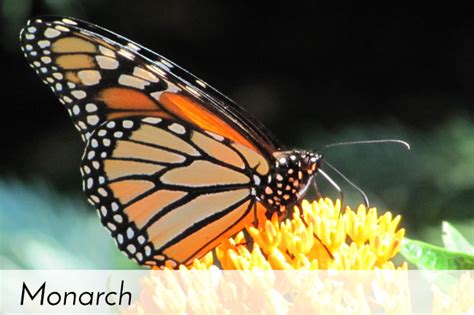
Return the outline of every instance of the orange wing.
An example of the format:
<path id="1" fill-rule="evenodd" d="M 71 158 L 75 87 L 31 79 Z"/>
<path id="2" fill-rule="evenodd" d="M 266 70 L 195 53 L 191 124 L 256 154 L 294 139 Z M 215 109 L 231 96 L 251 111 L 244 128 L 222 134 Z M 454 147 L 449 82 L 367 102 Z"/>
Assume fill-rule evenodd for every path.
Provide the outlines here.
<path id="1" fill-rule="evenodd" d="M 137 116 L 151 116 L 187 122 L 199 128 L 228 138 L 268 157 L 278 146 L 268 132 L 246 112 L 210 86 L 165 58 L 125 38 L 97 26 L 76 19 L 53 17 L 32 20 L 21 32 L 22 49 L 30 64 L 44 82 L 55 92 L 59 99 L 66 107 L 76 127 L 86 142 L 94 130 L 103 123 L 113 119 Z"/>
<path id="2" fill-rule="evenodd" d="M 255 197 L 256 175 L 259 182 L 268 175 L 269 165 L 261 155 L 227 138 L 217 137 L 213 134 L 195 129 L 193 125 L 154 117 L 117 118 L 101 126 L 91 136 L 85 151 L 81 169 L 84 189 L 89 201 L 96 207 L 103 224 L 111 233 L 120 249 L 130 258 L 141 264 L 153 266 L 164 266 L 166 262 L 188 264 L 210 251 L 223 241 L 256 221 L 255 215 L 263 215 L 266 210 L 255 208 L 260 206 Z"/>

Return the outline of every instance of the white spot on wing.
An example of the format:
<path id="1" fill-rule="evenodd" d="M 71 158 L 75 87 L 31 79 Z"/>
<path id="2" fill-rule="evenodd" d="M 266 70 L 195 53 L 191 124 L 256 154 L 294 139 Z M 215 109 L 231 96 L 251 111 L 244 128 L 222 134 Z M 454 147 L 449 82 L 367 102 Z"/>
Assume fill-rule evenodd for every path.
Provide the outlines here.
<path id="1" fill-rule="evenodd" d="M 215 139 L 219 141 L 223 141 L 224 139 L 224 137 L 215 133 L 209 131 L 205 131 L 206 133 Z"/>
<path id="2" fill-rule="evenodd" d="M 98 64 L 101 69 L 105 69 L 110 70 L 117 69 L 119 64 L 117 60 L 111 57 L 103 56 L 96 56 L 96 60 Z"/>
<path id="3" fill-rule="evenodd" d="M 87 86 L 95 85 L 99 83 L 101 79 L 101 75 L 99 71 L 93 70 L 82 70 L 77 73 L 78 76 L 82 83 Z"/>
<path id="4" fill-rule="evenodd" d="M 72 113 L 75 115 L 79 115 L 81 112 L 81 110 L 78 105 L 74 105 L 72 108 Z"/>
<path id="5" fill-rule="evenodd" d="M 147 68 L 155 73 L 157 73 L 159 76 L 164 77 L 166 76 L 166 72 L 165 72 L 161 69 L 153 65 L 146 65 Z"/>
<path id="6" fill-rule="evenodd" d="M 198 79 L 196 81 L 197 85 L 198 84 L 204 88 L 206 88 L 206 84 L 202 81 Z"/>
<path id="7" fill-rule="evenodd" d="M 190 86 L 186 86 L 186 89 L 193 94 L 198 97 L 201 95 L 195 90 L 195 89 Z"/>
<path id="8" fill-rule="evenodd" d="M 77 25 L 77 24 L 76 22 L 66 18 L 63 18 L 62 21 L 67 24 L 73 25 Z"/>
<path id="9" fill-rule="evenodd" d="M 258 185 L 256 186 L 260 185 L 261 181 L 259 176 L 255 175 L 254 174 L 253 178 L 255 185 Z"/>
<path id="10" fill-rule="evenodd" d="M 78 99 L 82 99 L 86 97 L 87 96 L 86 92 L 85 92 L 81 90 L 73 90 L 75 91 L 71 91 L 71 93 L 74 97 Z"/>
<path id="11" fill-rule="evenodd" d="M 144 80 L 128 75 L 125 75 L 123 74 L 119 77 L 118 82 L 118 83 L 123 85 L 133 87 L 139 89 L 144 89 L 145 87 L 146 86 L 150 84 L 150 83 Z"/>
<path id="12" fill-rule="evenodd" d="M 93 126 L 97 125 L 97 124 L 99 121 L 99 117 L 96 115 L 91 115 L 87 116 L 87 122 L 88 124 Z"/>
<path id="13" fill-rule="evenodd" d="M 140 78 L 148 81 L 155 82 L 155 83 L 159 81 L 157 77 L 152 73 L 151 72 L 139 67 L 135 67 L 133 73 L 133 75 Z"/>
<path id="14" fill-rule="evenodd" d="M 186 130 L 185 129 L 182 125 L 176 123 L 172 123 L 174 124 L 171 124 L 168 128 L 172 131 L 178 134 L 184 134 Z"/>
<path id="15" fill-rule="evenodd" d="M 107 197 L 107 190 L 103 189 L 105 188 L 100 188 L 98 189 L 97 190 L 97 191 L 101 196 L 106 197 Z"/>
<path id="16" fill-rule="evenodd" d="M 127 46 L 132 49 L 136 51 L 141 50 L 139 49 L 141 48 L 136 45 L 130 42 L 126 44 L 128 45 Z"/>
<path id="17" fill-rule="evenodd" d="M 106 56 L 114 58 L 116 57 L 115 52 L 110 49 L 103 46 L 99 46 L 99 49 L 102 54 Z"/>
<path id="18" fill-rule="evenodd" d="M 83 130 L 87 130 L 87 126 L 83 121 L 79 121 L 78 123 L 79 127 Z"/>
<path id="19" fill-rule="evenodd" d="M 100 211 L 103 217 L 104 215 L 104 218 L 107 214 L 107 208 L 104 206 L 103 205 L 100 209 Z"/>
<path id="20" fill-rule="evenodd" d="M 59 80 L 63 79 L 63 75 L 61 73 L 57 72 L 53 73 L 52 76 L 58 80 Z"/>
<path id="21" fill-rule="evenodd" d="M 61 32 L 55 29 L 51 28 L 47 28 L 44 33 L 45 37 L 48 38 L 54 38 L 60 35 L 61 33 Z"/>
<path id="22" fill-rule="evenodd" d="M 142 121 L 148 123 L 152 124 L 156 124 L 162 121 L 162 119 L 160 118 L 152 117 L 149 117 L 142 119 Z"/>
<path id="23" fill-rule="evenodd" d="M 134 254 L 136 251 L 136 247 L 134 245 L 130 244 L 127 246 L 127 251 L 132 254 Z"/>
<path id="24" fill-rule="evenodd" d="M 173 64 L 172 64 L 166 60 L 165 59 L 161 59 L 161 62 L 169 68 L 173 68 L 174 67 Z"/>
<path id="25" fill-rule="evenodd" d="M 60 31 L 67 32 L 71 31 L 70 30 L 70 29 L 66 27 L 61 25 L 59 25 L 55 26 L 56 29 Z"/>
<path id="26" fill-rule="evenodd" d="M 50 57 L 44 56 L 40 58 L 43 63 L 47 64 L 51 63 L 52 59 Z"/>
<path id="27" fill-rule="evenodd" d="M 113 218 L 116 222 L 120 224 L 121 223 L 123 222 L 123 217 L 119 214 L 117 214 L 113 216 Z"/>
<path id="28" fill-rule="evenodd" d="M 96 105 L 92 103 L 87 103 L 89 104 L 86 104 L 85 108 L 88 113 L 89 111 L 89 113 L 97 111 L 97 109 L 98 109 Z"/>
<path id="29" fill-rule="evenodd" d="M 126 120 L 122 122 L 123 127 L 127 129 L 129 129 L 133 127 L 133 122 L 129 120 Z"/>
<path id="30" fill-rule="evenodd" d="M 122 55 L 123 56 L 128 59 L 133 60 L 135 55 L 130 52 L 126 50 L 122 49 L 121 48 L 118 52 L 118 54 Z"/>
<path id="31" fill-rule="evenodd" d="M 112 127 L 113 129 L 116 125 L 117 124 L 113 121 L 111 121 L 107 123 L 106 126 L 111 129 Z"/>

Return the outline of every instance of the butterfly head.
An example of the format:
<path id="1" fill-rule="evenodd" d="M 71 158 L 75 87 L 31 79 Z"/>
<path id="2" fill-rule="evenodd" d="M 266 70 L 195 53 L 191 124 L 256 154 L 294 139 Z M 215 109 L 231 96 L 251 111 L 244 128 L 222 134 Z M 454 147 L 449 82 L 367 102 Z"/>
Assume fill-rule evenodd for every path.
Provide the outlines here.
<path id="1" fill-rule="evenodd" d="M 262 187 L 259 196 L 261 201 L 270 209 L 278 211 L 284 211 L 302 197 L 303 197 L 309 185 L 319 168 L 322 159 L 322 155 L 316 153 L 305 151 L 294 150 L 292 151 L 279 151 L 273 154 L 274 159 L 271 172 L 268 176 L 266 183 Z"/>

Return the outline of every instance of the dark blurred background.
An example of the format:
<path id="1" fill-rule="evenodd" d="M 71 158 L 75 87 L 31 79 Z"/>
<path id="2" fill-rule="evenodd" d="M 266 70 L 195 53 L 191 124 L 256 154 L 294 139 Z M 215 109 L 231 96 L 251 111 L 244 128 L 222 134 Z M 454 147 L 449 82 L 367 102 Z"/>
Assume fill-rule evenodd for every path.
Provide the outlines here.
<path id="1" fill-rule="evenodd" d="M 367 193 L 373 205 L 403 215 L 403 226 L 408 229 L 408 235 L 439 244 L 439 225 L 442 220 L 457 221 L 472 241 L 474 217 L 474 12 L 472 4 L 465 6 L 453 2 L 443 5 L 392 7 L 386 5 L 363 7 L 360 3 L 349 5 L 332 5 L 318 1 L 272 3 L 186 0 L 182 1 L 42 0 L 2 0 L 1 44 L 2 128 L 2 147 L 0 177 L 6 187 L 45 187 L 82 205 L 80 177 L 78 167 L 82 151 L 82 144 L 64 109 L 28 66 L 19 49 L 18 34 L 29 18 L 44 14 L 73 16 L 100 25 L 134 40 L 167 57 L 203 79 L 240 104 L 265 124 L 286 146 L 314 149 L 329 143 L 354 140 L 400 138 L 412 143 L 412 151 L 393 145 L 368 145 L 334 148 L 326 152 L 326 159 L 336 166 Z M 337 175 L 331 174 L 344 189 L 347 204 L 355 205 L 361 202 L 361 197 Z M 324 194 L 338 197 L 332 188 L 323 185 Z M 93 214 L 92 209 L 84 204 L 80 211 Z"/>

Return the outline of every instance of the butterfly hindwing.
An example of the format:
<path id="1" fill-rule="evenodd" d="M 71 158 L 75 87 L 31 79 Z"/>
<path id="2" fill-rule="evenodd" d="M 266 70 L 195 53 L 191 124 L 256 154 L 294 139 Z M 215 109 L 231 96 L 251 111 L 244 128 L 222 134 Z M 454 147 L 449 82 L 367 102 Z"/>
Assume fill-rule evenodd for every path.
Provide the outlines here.
<path id="1" fill-rule="evenodd" d="M 198 130 L 193 126 L 155 117 L 133 117 L 109 121 L 92 133 L 84 154 L 81 170 L 84 188 L 89 201 L 96 207 L 103 223 L 110 231 L 121 250 L 141 264 L 162 266 L 165 262 L 188 263 L 216 246 L 223 237 L 228 237 L 242 229 L 244 225 L 254 220 L 255 192 L 255 174 L 268 172 L 268 166 L 263 157 L 230 140 L 211 133 Z"/>

